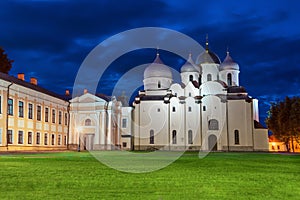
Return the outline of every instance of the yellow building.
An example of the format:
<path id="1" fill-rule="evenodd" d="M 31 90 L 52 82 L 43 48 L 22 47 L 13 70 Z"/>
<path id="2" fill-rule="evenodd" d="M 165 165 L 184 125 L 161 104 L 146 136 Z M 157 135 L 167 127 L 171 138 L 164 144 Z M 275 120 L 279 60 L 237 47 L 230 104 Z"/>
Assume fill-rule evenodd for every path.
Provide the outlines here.
<path id="1" fill-rule="evenodd" d="M 18 74 L 18 78 L 2 73 L 0 73 L 0 151 L 28 151 L 32 150 L 36 151 L 41 150 L 63 150 L 67 149 L 68 133 L 68 124 L 69 116 L 68 111 L 69 103 L 65 98 L 43 88 L 38 86 L 36 78 L 30 78 L 30 82 L 26 82 L 24 74 Z"/>

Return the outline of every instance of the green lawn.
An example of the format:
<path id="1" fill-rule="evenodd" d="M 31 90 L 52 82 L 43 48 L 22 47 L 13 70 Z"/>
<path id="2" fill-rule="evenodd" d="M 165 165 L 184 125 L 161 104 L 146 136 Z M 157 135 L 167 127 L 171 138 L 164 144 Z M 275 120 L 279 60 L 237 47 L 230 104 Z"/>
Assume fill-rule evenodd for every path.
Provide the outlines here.
<path id="1" fill-rule="evenodd" d="M 200 160 L 197 153 L 186 153 L 178 160 L 167 167 L 151 173 L 134 174 L 116 171 L 107 167 L 99 162 L 87 152 L 67 152 L 63 153 L 23 154 L 0 155 L 0 199 L 116 199 L 300 199 L 300 155 L 289 155 L 254 153 L 212 153 Z"/>

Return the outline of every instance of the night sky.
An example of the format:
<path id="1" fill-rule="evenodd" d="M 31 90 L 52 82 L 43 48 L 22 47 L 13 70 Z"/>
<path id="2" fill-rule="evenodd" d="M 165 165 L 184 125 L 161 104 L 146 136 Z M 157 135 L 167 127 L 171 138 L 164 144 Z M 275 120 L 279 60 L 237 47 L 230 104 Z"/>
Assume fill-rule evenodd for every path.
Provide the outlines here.
<path id="1" fill-rule="evenodd" d="M 67 89 L 72 89 L 77 72 L 84 59 L 92 49 L 105 39 L 120 32 L 139 27 L 160 27 L 172 29 L 184 33 L 205 46 L 205 35 L 209 34 L 210 49 L 214 52 L 223 60 L 228 46 L 233 59 L 240 65 L 240 85 L 244 86 L 251 96 L 259 99 L 261 120 L 264 120 L 271 101 L 280 100 L 287 96 L 300 96 L 300 55 L 300 21 L 300 1 L 274 1 L 234 1 L 202 1 L 198 0 L 192 1 L 130 1 L 126 0 L 118 1 L 83 1 L 35 0 L 31 1 L 21 0 L 19 1 L 0 1 L 0 44 L 6 51 L 10 59 L 14 60 L 13 67 L 9 74 L 15 76 L 20 72 L 24 73 L 27 80 L 32 76 L 38 78 L 38 85 L 61 94 Z M 111 65 L 101 81 L 98 92 L 110 95 L 112 89 L 119 78 L 133 66 L 150 62 L 155 58 L 156 49 L 132 52 L 125 55 Z M 178 70 L 185 61 L 162 51 L 161 58 L 165 63 Z"/>

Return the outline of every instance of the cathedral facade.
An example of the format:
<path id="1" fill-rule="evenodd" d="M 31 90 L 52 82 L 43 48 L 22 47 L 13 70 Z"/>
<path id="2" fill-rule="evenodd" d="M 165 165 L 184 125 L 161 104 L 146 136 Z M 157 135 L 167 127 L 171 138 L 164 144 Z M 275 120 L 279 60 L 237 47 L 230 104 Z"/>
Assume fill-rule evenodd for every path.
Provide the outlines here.
<path id="1" fill-rule="evenodd" d="M 239 77 L 240 69 L 238 64 L 233 61 L 228 51 L 223 63 L 218 56 L 209 49 L 207 41 L 205 51 L 197 57 L 196 62 L 193 61 L 191 53 L 184 65 L 181 68 L 181 83 L 173 83 L 171 69 L 163 63 L 158 53 L 154 61 L 144 70 L 144 90 L 140 91 L 134 102 L 133 118 L 135 122 L 133 126 L 133 149 L 138 150 L 153 150 L 158 149 L 171 150 L 234 151 L 268 151 L 268 137 L 267 130 L 259 123 L 258 108 L 258 100 L 249 96 L 244 87 L 239 85 Z"/>
<path id="2" fill-rule="evenodd" d="M 268 137 L 267 130 L 259 123 L 258 100 L 249 96 L 244 87 L 240 86 L 239 81 L 240 67 L 233 60 L 228 51 L 225 59 L 221 62 L 218 56 L 209 50 L 207 41 L 205 51 L 197 57 L 196 62 L 189 56 L 185 64 L 181 68 L 181 83 L 174 83 L 171 69 L 163 63 L 158 52 L 154 61 L 144 70 L 144 89 L 136 96 L 132 106 L 128 106 L 124 95 L 118 98 L 95 94 L 90 94 L 86 89 L 82 94 L 72 98 L 68 90 L 63 97 L 39 86 L 36 78 L 32 78 L 26 83 L 24 74 L 18 74 L 17 78 L 0 72 L 0 151 L 79 150 L 154 150 L 158 149 L 172 151 L 184 150 L 219 151 L 268 151 Z"/>

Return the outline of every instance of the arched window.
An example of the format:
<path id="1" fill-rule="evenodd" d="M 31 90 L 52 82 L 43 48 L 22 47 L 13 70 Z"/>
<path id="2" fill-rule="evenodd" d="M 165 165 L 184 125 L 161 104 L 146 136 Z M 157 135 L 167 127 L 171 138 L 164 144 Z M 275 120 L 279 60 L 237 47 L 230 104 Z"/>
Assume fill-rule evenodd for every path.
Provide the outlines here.
<path id="1" fill-rule="evenodd" d="M 86 119 L 85 122 L 85 126 L 91 126 L 91 119 Z"/>
<path id="2" fill-rule="evenodd" d="M 233 74 L 229 73 L 227 75 L 227 84 L 228 86 L 232 86 L 232 75 Z"/>
<path id="3" fill-rule="evenodd" d="M 188 133 L 188 144 L 193 144 L 193 135 L 192 130 L 189 130 Z"/>
<path id="4" fill-rule="evenodd" d="M 190 75 L 189 77 L 189 81 L 191 81 L 192 83 L 193 79 L 193 75 Z"/>
<path id="5" fill-rule="evenodd" d="M 207 74 L 207 81 L 212 81 L 212 75 L 211 74 Z"/>
<path id="6" fill-rule="evenodd" d="M 150 144 L 154 144 L 154 130 L 150 130 Z"/>
<path id="7" fill-rule="evenodd" d="M 173 130 L 172 133 L 172 144 L 177 144 L 177 134 L 176 130 Z"/>
<path id="8" fill-rule="evenodd" d="M 158 81 L 158 88 L 161 88 L 161 83 L 162 82 Z"/>
<path id="9" fill-rule="evenodd" d="M 240 131 L 236 130 L 234 132 L 234 140 L 236 145 L 238 145 L 240 143 L 239 140 L 239 132 Z"/>
<path id="10" fill-rule="evenodd" d="M 176 107 L 174 105 L 172 108 L 172 112 L 176 112 Z"/>
<path id="11" fill-rule="evenodd" d="M 219 130 L 218 123 L 219 122 L 215 119 L 212 119 L 208 121 L 208 129 L 211 130 Z"/>

